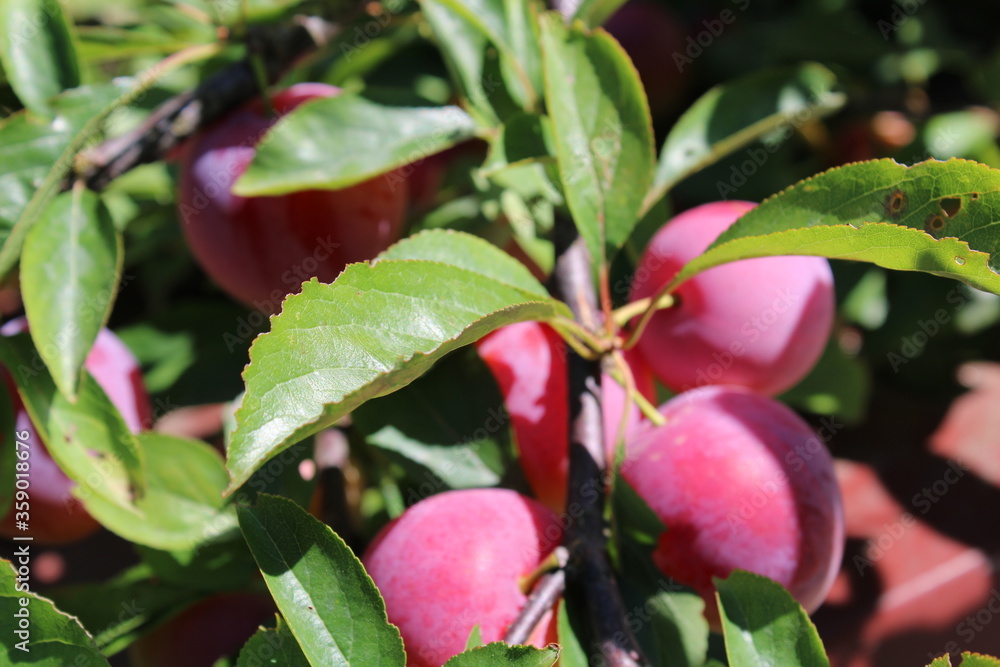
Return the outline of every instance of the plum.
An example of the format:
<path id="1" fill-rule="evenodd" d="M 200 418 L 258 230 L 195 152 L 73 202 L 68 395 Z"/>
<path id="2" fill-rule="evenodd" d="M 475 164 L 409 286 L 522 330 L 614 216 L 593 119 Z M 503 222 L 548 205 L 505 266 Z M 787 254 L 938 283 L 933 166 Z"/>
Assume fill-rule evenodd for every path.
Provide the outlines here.
<path id="1" fill-rule="evenodd" d="M 385 600 L 389 621 L 400 628 L 410 667 L 441 666 L 451 657 L 463 651 L 472 628 L 479 625 L 483 642 L 498 641 L 515 618 L 527 599 L 521 584 L 560 542 L 562 530 L 558 518 L 540 503 L 507 489 L 470 489 L 444 492 L 419 501 L 380 531 L 361 559 Z M 528 641 L 541 648 L 555 639 L 554 622 L 551 612 L 543 618 Z"/>
<path id="2" fill-rule="evenodd" d="M 744 386 L 766 395 L 775 395 L 795 385 L 811 370 L 824 350 L 832 325 L 835 306 L 832 273 L 828 261 L 822 257 L 784 256 L 747 259 L 722 265 L 695 275 L 675 290 L 676 305 L 656 313 L 638 342 L 639 353 L 659 380 L 677 392 L 713 383 Z M 742 201 L 724 201 L 700 205 L 675 217 L 656 233 L 640 259 L 632 285 L 632 300 L 651 297 L 691 259 L 701 254 L 722 232 L 756 204 Z"/>
<path id="3" fill-rule="evenodd" d="M 194 137 L 181 157 L 179 211 L 183 232 L 198 263 L 223 290 L 237 299 L 264 312 L 275 313 L 286 295 L 300 290 L 302 282 L 316 277 L 323 282 L 332 282 L 348 263 L 369 260 L 401 236 L 409 198 L 406 178 L 377 177 L 340 190 L 304 190 L 276 196 L 242 197 L 232 193 L 232 186 L 255 155 L 257 145 L 277 119 L 268 117 L 257 99 L 207 127 Z M 306 101 L 338 95 L 339 89 L 323 84 L 297 84 L 272 96 L 273 109 L 282 116 Z M 280 131 L 267 140 L 281 141 Z"/>
<path id="4" fill-rule="evenodd" d="M 736 567 L 778 580 L 810 613 L 820 606 L 840 567 L 844 540 L 844 515 L 831 454 L 809 426 L 786 405 L 738 387 L 711 386 L 693 390 L 672 399 L 659 408 L 667 423 L 660 427 L 648 424 L 632 434 L 621 473 L 666 526 L 652 557 L 661 572 L 700 593 L 706 600 L 706 616 L 717 629 L 719 616 L 714 599 L 713 576 L 724 578 Z"/>
<path id="5" fill-rule="evenodd" d="M 478 352 L 493 374 L 501 390 L 514 434 L 522 468 L 536 498 L 557 512 L 565 506 L 568 468 L 569 431 L 566 345 L 557 332 L 543 323 L 530 321 L 505 326 L 482 339 L 478 344 Z M 641 422 L 641 412 L 633 405 L 626 407 L 625 390 L 614 380 L 605 374 L 602 383 L 604 426 L 608 458 L 612 457 L 622 415 L 627 415 L 626 433 Z M 628 358 L 638 389 L 648 399 L 655 399 L 652 376 L 635 354 Z"/>

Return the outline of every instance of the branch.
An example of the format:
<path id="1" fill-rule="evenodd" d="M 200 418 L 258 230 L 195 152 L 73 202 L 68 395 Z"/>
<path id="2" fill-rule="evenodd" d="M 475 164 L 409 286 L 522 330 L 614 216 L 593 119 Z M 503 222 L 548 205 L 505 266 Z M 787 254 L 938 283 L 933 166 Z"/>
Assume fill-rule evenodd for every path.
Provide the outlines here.
<path id="1" fill-rule="evenodd" d="M 195 89 L 178 95 L 161 104 L 143 123 L 128 133 L 108 140 L 82 154 L 79 159 L 84 166 L 80 176 L 91 190 L 100 191 L 118 177 L 139 165 L 158 161 L 197 130 L 262 92 L 250 56 L 227 67 L 205 80 Z M 339 30 L 337 25 L 316 17 L 300 17 L 295 24 L 266 29 L 255 29 L 247 33 L 248 47 L 264 64 L 264 74 L 269 84 L 275 82 L 301 57 L 327 44 Z"/>
<path id="2" fill-rule="evenodd" d="M 563 542 L 570 550 L 569 576 L 571 585 L 580 587 L 585 599 L 598 651 L 608 667 L 635 667 L 649 665 L 627 623 L 624 605 L 608 558 L 604 516 L 606 463 L 601 403 L 601 365 L 599 360 L 589 361 L 570 350 L 568 358 L 570 417 L 569 484 L 567 502 L 568 521 Z M 554 274 L 554 290 L 569 306 L 578 321 L 593 332 L 601 325 L 594 287 L 590 257 L 572 222 L 560 217 L 555 223 L 557 258 Z"/>
<path id="3" fill-rule="evenodd" d="M 546 574 L 541 577 L 516 619 L 509 627 L 502 640 L 509 644 L 525 644 L 542 618 L 555 604 L 562 595 L 565 588 L 566 576 L 565 570 L 560 568 Z"/>

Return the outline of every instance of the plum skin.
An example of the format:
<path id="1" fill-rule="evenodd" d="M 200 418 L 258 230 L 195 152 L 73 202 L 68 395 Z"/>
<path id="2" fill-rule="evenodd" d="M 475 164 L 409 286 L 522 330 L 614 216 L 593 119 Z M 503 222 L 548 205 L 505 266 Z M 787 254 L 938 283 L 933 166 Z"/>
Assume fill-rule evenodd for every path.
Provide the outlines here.
<path id="1" fill-rule="evenodd" d="M 843 553 L 844 525 L 842 502 L 830 453 L 805 422 L 784 404 L 741 388 L 714 386 L 693 390 L 672 399 L 659 408 L 667 423 L 659 427 L 648 425 L 634 435 L 621 474 L 668 527 L 660 537 L 652 558 L 660 571 L 700 593 L 706 600 L 706 616 L 715 628 L 719 627 L 712 576 L 724 578 L 736 567 L 778 580 L 811 613 L 821 605 L 838 571 Z"/>
<path id="2" fill-rule="evenodd" d="M 300 290 L 302 282 L 316 276 L 321 282 L 332 282 L 348 263 L 369 260 L 401 237 L 409 198 L 406 179 L 387 174 L 338 190 L 305 190 L 276 196 L 242 197 L 231 193 L 232 186 L 254 157 L 257 145 L 277 119 L 268 117 L 257 99 L 204 129 L 190 141 L 180 161 L 179 217 L 186 240 L 199 265 L 224 291 L 240 301 L 266 313 L 275 313 L 286 295 Z M 296 84 L 272 96 L 274 109 L 280 116 L 310 100 L 338 95 L 339 89 L 322 83 Z M 281 141 L 280 132 L 267 140 Z"/>
<path id="3" fill-rule="evenodd" d="M 832 327 L 835 306 L 832 273 L 828 261 L 822 257 L 782 256 L 747 259 L 726 264 L 699 273 L 680 285 L 674 293 L 679 303 L 654 315 L 637 343 L 638 351 L 659 380 L 677 392 L 712 384 L 740 385 L 766 395 L 776 395 L 794 386 L 811 370 L 823 352 Z M 675 217 L 655 234 L 636 268 L 632 289 L 632 301 L 652 296 L 690 260 L 703 252 L 721 233 L 756 204 L 742 201 L 725 201 L 699 205 Z"/>
<path id="4" fill-rule="evenodd" d="M 471 629 L 479 624 L 483 642 L 499 641 L 528 598 L 519 588 L 520 579 L 532 573 L 561 540 L 562 530 L 557 516 L 539 503 L 508 489 L 470 489 L 444 492 L 419 501 L 378 533 L 361 560 L 384 598 L 389 621 L 400 628 L 410 667 L 438 666 L 464 650 Z M 554 639 L 554 620 L 549 612 L 527 642 L 542 647 Z"/>
<path id="5" fill-rule="evenodd" d="M 480 356 L 490 369 L 501 391 L 514 433 L 522 469 L 535 497 L 556 512 L 564 510 L 567 489 L 569 442 L 569 393 L 567 385 L 567 347 L 559 334 L 548 325 L 534 320 L 505 326 L 480 340 L 477 345 Z M 626 407 L 625 390 L 606 373 L 602 379 L 602 394 L 606 455 L 612 457 L 621 419 L 627 408 L 626 434 L 642 422 L 641 412 L 633 405 Z M 638 389 L 648 400 L 656 400 L 652 376 L 635 354 L 626 353 Z"/>
<path id="6" fill-rule="evenodd" d="M 14 506 L 0 522 L 0 536 L 9 537 L 20 535 L 31 535 L 36 543 L 54 545 L 76 542 L 94 533 L 100 528 L 100 524 L 90 516 L 80 501 L 72 495 L 71 490 L 76 484 L 66 476 L 51 457 L 37 432 L 10 378 L 4 377 L 12 399 L 15 418 L 15 433 L 27 432 L 26 442 L 30 444 L 30 531 L 16 530 Z M 109 330 L 101 329 L 84 365 L 120 411 L 125 422 L 134 433 L 151 426 L 152 414 L 149 398 L 143 385 L 139 365 L 126 346 Z M 11 321 L 0 327 L 0 334 L 11 335 L 27 330 L 27 320 L 23 317 Z"/>

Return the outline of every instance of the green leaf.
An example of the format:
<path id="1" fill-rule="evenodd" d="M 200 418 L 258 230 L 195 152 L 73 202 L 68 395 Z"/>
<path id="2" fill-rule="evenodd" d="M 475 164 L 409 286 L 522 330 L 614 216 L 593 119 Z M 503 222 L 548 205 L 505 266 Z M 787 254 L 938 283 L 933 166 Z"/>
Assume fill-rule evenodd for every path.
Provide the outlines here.
<path id="1" fill-rule="evenodd" d="M 5 156 L 5 168 L 11 156 L 7 152 L 8 145 L 15 144 L 9 172 L 0 167 L 0 239 L 0 276 L 4 276 L 17 264 L 26 234 L 58 192 L 79 151 L 100 135 L 105 121 L 111 113 L 140 99 L 157 79 L 186 62 L 185 58 L 166 59 L 136 80 L 122 79 L 108 85 L 73 89 L 51 101 L 59 113 L 48 129 L 34 128 L 28 138 L 16 130 L 17 123 L 4 123 L 0 128 L 0 150 Z M 12 198 L 6 192 L 8 177 L 16 189 Z M 107 91 L 117 94 L 109 103 L 105 103 Z M 63 104 L 69 109 L 64 114 Z M 16 215 L 10 216 L 12 208 Z M 21 118 L 21 124 L 28 122 Z"/>
<path id="2" fill-rule="evenodd" d="M 17 221 L 23 217 L 37 217 L 47 206 L 50 198 L 56 194 L 59 184 L 71 165 L 72 155 L 82 143 L 93 136 L 94 130 L 83 131 L 89 120 L 108 106 L 122 91 L 120 86 L 108 84 L 71 90 L 53 99 L 51 104 L 57 115 L 51 122 L 21 111 L 0 123 L 0 153 L 5 157 L 0 162 L 0 241 L 4 248 L 0 253 L 5 256 L 0 263 L 0 275 L 5 275 L 18 259 L 25 232 L 30 223 L 23 223 L 14 241 L 6 243 Z"/>
<path id="3" fill-rule="evenodd" d="M 954 159 L 943 162 L 930 160 L 908 167 L 887 159 L 841 166 L 805 180 L 764 201 L 720 235 L 705 253 L 686 264 L 667 288 L 672 289 L 695 274 L 721 264 L 745 258 L 780 255 L 809 255 L 868 262 L 890 269 L 925 272 L 956 279 L 982 290 L 999 293 L 1000 239 L 996 222 L 1000 203 L 1000 171 L 977 163 Z"/>
<path id="4" fill-rule="evenodd" d="M 0 382 L 0 435 L 0 479 L 0 517 L 6 516 L 14 500 L 15 491 L 17 451 L 25 449 L 17 445 L 18 439 L 15 432 L 16 426 L 13 404 L 9 386 L 6 382 Z"/>
<path id="5" fill-rule="evenodd" d="M 385 665 L 402 667 L 405 661 L 402 641 L 397 628 L 388 622 L 384 604 L 374 584 L 353 552 L 333 531 L 288 499 L 260 493 L 254 506 L 239 508 L 240 526 L 276 603 L 311 665 Z"/>
<path id="6" fill-rule="evenodd" d="M 109 664 L 77 619 L 57 609 L 51 601 L 19 587 L 30 580 L 27 564 L 20 563 L 22 556 L 14 555 L 15 562 L 0 560 L 0 613 L 4 619 L 5 636 L 0 645 L 0 663 L 12 665 L 29 663 L 35 667 L 64 667 L 68 665 L 83 664 L 96 667 Z M 29 554 L 32 548 L 29 543 L 20 543 L 14 554 L 22 551 Z M 25 577 L 19 582 L 21 575 L 19 568 L 23 568 Z"/>
<path id="7" fill-rule="evenodd" d="M 483 645 L 480 625 L 478 624 L 473 626 L 466 643 L 466 651 Z"/>
<path id="8" fill-rule="evenodd" d="M 79 494 L 89 513 L 111 531 L 132 542 L 164 550 L 184 550 L 217 539 L 236 528 L 236 516 L 221 495 L 228 479 L 219 453 L 206 443 L 153 432 L 145 432 L 137 436 L 147 467 L 147 486 L 145 494 L 129 508 L 123 508 L 98 495 Z"/>
<path id="9" fill-rule="evenodd" d="M 110 656 L 124 649 L 158 622 L 169 617 L 203 597 L 204 593 L 199 589 L 180 586 L 173 582 L 164 582 L 155 577 L 146 565 L 138 565 L 105 582 L 83 584 L 52 590 L 51 597 L 59 608 L 77 617 L 94 638 L 97 645 L 105 655 Z"/>
<path id="10" fill-rule="evenodd" d="M 962 655 L 963 660 L 962 667 L 1000 667 L 1000 659 L 990 656 L 969 652 L 963 652 Z"/>
<path id="11" fill-rule="evenodd" d="M 60 391 L 71 399 L 75 399 L 84 362 L 96 337 L 108 319 L 121 273 L 123 258 L 122 240 L 99 197 L 89 190 L 75 188 L 56 197 L 25 239 L 21 270 L 22 294 L 33 340 Z"/>
<path id="12" fill-rule="evenodd" d="M 567 600 L 564 598 L 558 601 L 557 620 L 557 628 L 559 644 L 561 648 L 560 663 L 561 667 L 587 667 L 591 664 L 584 649 L 583 645 L 574 625 L 574 621 L 579 619 L 570 617 L 570 609 L 567 605 Z M 583 615 L 575 612 L 575 616 Z"/>
<path id="13" fill-rule="evenodd" d="M 505 269 L 513 260 L 502 251 L 475 237 L 456 234 L 467 255 L 485 259 L 478 271 L 434 261 L 383 259 L 373 266 L 361 263 L 349 266 L 332 285 L 306 282 L 301 293 L 285 299 L 282 313 L 271 320 L 271 331 L 255 339 L 250 351 L 251 362 L 244 374 L 246 394 L 236 416 L 237 428 L 232 437 L 228 465 L 232 479 L 230 490 L 237 488 L 271 456 L 326 427 L 366 401 L 402 388 L 424 373 L 436 360 L 500 327 L 513 322 L 567 315 L 567 307 L 545 295 L 495 278 L 497 271 L 520 283 L 524 277 Z M 389 252 L 404 254 L 406 245 L 401 243 Z"/>
<path id="14" fill-rule="evenodd" d="M 581 0 L 574 10 L 573 18 L 581 21 L 589 27 L 593 28 L 602 25 L 607 19 L 611 17 L 620 6 L 624 4 L 625 0 Z"/>
<path id="15" fill-rule="evenodd" d="M 634 68 L 619 44 L 600 28 L 589 34 L 578 26 L 567 29 L 557 14 L 548 13 L 542 23 L 547 108 L 551 117 L 560 177 L 572 216 L 594 259 L 595 268 L 614 255 L 625 242 L 639 220 L 642 201 L 652 182 L 654 166 L 654 153 L 650 114 L 644 91 Z"/>
<path id="16" fill-rule="evenodd" d="M 236 667 L 260 667 L 264 665 L 271 667 L 309 667 L 310 664 L 285 621 L 279 615 L 277 626 L 273 628 L 261 628 L 249 639 L 240 652 Z"/>
<path id="17" fill-rule="evenodd" d="M 645 203 L 646 209 L 665 195 L 676 183 L 727 155 L 771 133 L 781 132 L 774 139 L 774 146 L 788 136 L 795 127 L 827 114 L 843 105 L 847 97 L 835 91 L 836 77 L 826 68 L 814 62 L 800 65 L 758 72 L 729 83 L 719 85 L 709 90 L 684 113 L 668 134 L 661 152 L 652 189 Z"/>
<path id="18" fill-rule="evenodd" d="M 397 392 L 368 402 L 352 413 L 353 424 L 365 437 L 365 442 L 379 450 L 391 461 L 399 464 L 414 484 L 425 488 L 428 482 L 439 490 L 495 486 L 500 483 L 510 447 L 510 419 L 502 409 L 503 399 L 490 372 L 473 348 L 468 347 L 449 355 L 417 381 Z"/>
<path id="19" fill-rule="evenodd" d="M 498 92 L 499 82 L 494 80 L 490 65 L 496 55 L 488 48 L 489 40 L 472 21 L 453 9 L 452 5 L 444 0 L 420 0 L 422 14 L 435 34 L 439 48 L 463 98 L 469 101 L 470 110 L 484 123 L 492 125 L 497 122 L 498 115 L 494 93 Z"/>
<path id="20" fill-rule="evenodd" d="M 491 44 L 495 46 L 501 57 L 500 69 L 503 79 L 508 83 L 512 97 L 516 99 L 521 108 L 527 110 L 536 107 L 538 93 L 534 83 L 540 82 L 537 46 L 537 36 L 531 24 L 533 20 L 532 9 L 528 0 L 439 0 L 440 4 L 480 33 Z M 491 91 L 486 87 L 485 94 L 490 95 Z M 449 35 L 442 35 L 443 39 L 448 39 Z"/>
<path id="21" fill-rule="evenodd" d="M 545 298 L 549 297 L 547 290 L 522 263 L 488 242 L 477 237 L 451 230 L 429 230 L 409 237 L 395 244 L 379 255 L 379 259 L 402 260 L 423 260 L 437 262 L 475 272 L 480 275 Z"/>
<path id="22" fill-rule="evenodd" d="M 4 0 L 0 5 L 0 33 L 5 37 L 0 42 L 0 59 L 9 83 L 26 107 L 42 115 L 49 116 L 52 110 L 48 103 L 48 99 L 67 89 L 80 85 L 80 72 L 69 26 L 60 3 L 55 0 Z"/>
<path id="23" fill-rule="evenodd" d="M 816 630 L 805 611 L 780 584 L 760 575 L 736 569 L 725 581 L 714 577 L 727 652 L 731 667 L 767 667 L 775 664 L 784 667 L 828 667 L 829 663 Z"/>
<path id="24" fill-rule="evenodd" d="M 555 151 L 551 123 L 548 117 L 538 114 L 517 113 L 508 118 L 491 143 L 489 155 L 482 171 L 486 175 L 491 175 L 495 172 L 514 165 L 525 164 L 542 160 L 553 159 Z"/>
<path id="25" fill-rule="evenodd" d="M 130 512 L 134 497 L 143 493 L 146 483 L 146 468 L 138 444 L 117 409 L 90 374 L 85 374 L 75 404 L 58 392 L 52 379 L 45 369 L 27 334 L 0 337 L 0 361 L 10 371 L 39 437 L 43 440 L 49 453 L 65 474 L 79 485 L 73 492 L 83 498 L 100 499 L 111 505 Z"/>
<path id="26" fill-rule="evenodd" d="M 240 534 L 234 530 L 222 539 L 200 543 L 191 548 L 172 551 L 157 549 L 138 544 L 132 545 L 144 563 L 148 565 L 157 581 L 164 584 L 197 590 L 201 592 L 238 590 L 251 585 L 257 574 L 256 564 Z"/>
<path id="27" fill-rule="evenodd" d="M 538 98 L 544 86 L 540 45 L 539 4 L 532 0 L 508 0 L 501 3 L 505 11 L 506 38 L 510 46 L 511 57 L 516 59 L 513 66 L 506 61 L 501 61 L 505 67 L 506 77 L 524 109 L 533 110 L 538 107 Z"/>
<path id="28" fill-rule="evenodd" d="M 494 642 L 482 647 L 471 649 L 451 658 L 445 663 L 446 667 L 494 667 L 498 665 L 510 665 L 514 667 L 550 667 L 555 664 L 559 657 L 559 649 L 552 647 L 548 647 L 541 649 L 531 646 L 513 646 L 500 642 Z"/>
<path id="29" fill-rule="evenodd" d="M 475 135 L 476 125 L 472 118 L 458 107 L 419 108 L 382 106 L 355 95 L 343 94 L 336 97 L 314 100 L 302 105 L 283 117 L 269 130 L 249 167 L 234 185 L 233 192 L 243 196 L 275 195 L 306 189 L 335 189 L 347 187 L 440 152 Z"/>

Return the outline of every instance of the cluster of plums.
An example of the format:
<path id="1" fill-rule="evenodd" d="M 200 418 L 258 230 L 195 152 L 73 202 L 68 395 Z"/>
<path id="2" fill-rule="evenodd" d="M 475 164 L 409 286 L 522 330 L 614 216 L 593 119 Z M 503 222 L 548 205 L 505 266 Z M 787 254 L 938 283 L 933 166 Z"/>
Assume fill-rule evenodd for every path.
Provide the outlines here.
<path id="1" fill-rule="evenodd" d="M 777 257 L 742 260 L 703 272 L 677 287 L 674 305 L 655 314 L 628 361 L 641 393 L 654 398 L 653 377 L 677 394 L 659 408 L 666 423 L 656 427 L 626 402 L 624 390 L 606 375 L 603 380 L 605 435 L 610 455 L 620 423 L 624 421 L 626 457 L 619 472 L 666 525 L 652 558 L 664 575 L 699 592 L 706 601 L 705 615 L 714 629 L 720 625 L 712 577 L 726 577 L 735 567 L 757 572 L 780 582 L 810 613 L 821 604 L 840 565 L 843 541 L 842 507 L 830 453 L 809 426 L 787 406 L 771 398 L 799 382 L 819 359 L 831 330 L 834 307 L 832 274 L 825 258 Z M 378 536 L 362 560 L 385 598 L 390 619 L 401 628 L 411 665 L 440 665 L 463 648 L 473 626 L 479 624 L 484 642 L 501 638 L 527 598 L 525 580 L 560 542 L 568 466 L 568 404 L 565 343 L 545 324 L 530 322 L 506 326 L 483 339 L 478 348 L 504 395 L 522 465 L 535 500 L 509 490 L 483 489 L 445 492 L 417 502 Z M 650 297 L 754 204 L 733 201 L 704 204 L 676 216 L 653 237 L 634 275 L 632 299 Z M 554 639 L 550 617 L 538 625 L 531 641 L 540 647 Z"/>
<path id="2" fill-rule="evenodd" d="M 649 423 L 610 374 L 603 377 L 603 413 L 609 461 L 621 431 L 626 455 L 620 473 L 667 526 L 654 553 L 654 563 L 664 574 L 704 595 L 708 620 L 718 627 L 712 580 L 741 567 L 778 580 L 811 612 L 822 602 L 840 563 L 843 536 L 841 503 L 829 452 L 803 420 L 772 397 L 798 383 L 818 360 L 831 329 L 834 306 L 830 265 L 822 258 L 781 257 L 744 260 L 705 271 L 679 286 L 672 306 L 657 312 L 627 358 L 638 391 L 650 401 L 656 400 L 656 381 L 678 395 L 660 406 L 665 425 Z M 364 565 L 384 596 L 390 620 L 401 629 L 411 665 L 441 665 L 463 649 L 477 624 L 484 642 L 500 639 L 527 599 L 532 574 L 561 541 L 567 489 L 569 425 L 565 344 L 554 330 L 537 321 L 506 326 L 481 340 L 477 348 L 501 388 L 532 498 L 504 488 L 449 491 L 419 501 L 381 531 L 363 556 Z M 330 283 L 348 263 L 370 259 L 401 237 L 408 210 L 426 208 L 442 164 L 435 160 L 404 178 L 375 178 L 341 190 L 302 191 L 279 196 L 243 198 L 230 191 L 277 117 L 308 101 L 338 94 L 336 87 L 300 83 L 272 96 L 273 116 L 255 100 L 198 134 L 180 154 L 179 218 L 193 254 L 207 274 L 232 297 L 267 313 L 278 311 L 283 298 L 313 276 Z M 753 204 L 733 201 L 702 205 L 676 216 L 654 236 L 633 276 L 631 300 L 649 298 Z M 669 108 L 679 97 L 680 83 L 663 64 L 684 35 L 677 22 L 648 0 L 632 0 L 607 26 L 631 54 L 657 113 Z M 9 378 L 5 378 L 13 398 L 18 431 L 27 430 L 35 446 L 32 458 L 32 536 L 40 543 L 66 543 L 87 536 L 99 527 L 71 493 L 72 483 L 48 456 Z M 150 424 L 150 408 L 136 362 L 115 335 L 102 330 L 85 365 L 135 431 Z M 540 646 L 557 640 L 551 612 L 536 628 L 530 642 Z M 259 602 L 246 631 L 272 612 L 269 601 Z M 144 650 L 175 631 L 161 630 L 135 649 L 138 660 Z M 0 524 L 0 535 L 15 535 L 13 508 Z M 23 317 L 0 329 L 5 336 L 27 329 Z M 141 664 L 157 664 L 152 648 Z M 229 605 L 213 598 L 205 605 Z"/>

